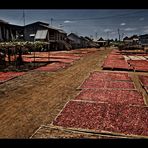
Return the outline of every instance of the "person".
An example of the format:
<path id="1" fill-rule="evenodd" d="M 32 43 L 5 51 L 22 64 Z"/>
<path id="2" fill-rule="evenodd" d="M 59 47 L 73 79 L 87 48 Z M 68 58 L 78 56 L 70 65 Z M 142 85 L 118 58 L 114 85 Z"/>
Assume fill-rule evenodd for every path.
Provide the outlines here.
<path id="1" fill-rule="evenodd" d="M 1 48 L 0 50 L 0 63 L 1 65 L 5 65 L 5 54 Z"/>
<path id="2" fill-rule="evenodd" d="M 22 52 L 22 48 L 20 47 L 19 46 L 18 51 L 17 63 L 19 66 L 25 64 L 23 63 Z"/>

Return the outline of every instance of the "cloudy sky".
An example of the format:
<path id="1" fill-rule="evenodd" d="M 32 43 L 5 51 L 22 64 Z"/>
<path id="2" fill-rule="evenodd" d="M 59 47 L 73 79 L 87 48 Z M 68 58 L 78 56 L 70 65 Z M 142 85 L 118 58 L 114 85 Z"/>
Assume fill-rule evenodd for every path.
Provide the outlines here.
<path id="1" fill-rule="evenodd" d="M 31 10 L 32 9 L 26 9 L 25 11 L 24 9 L 25 15 L 25 24 L 28 24 L 37 21 L 43 21 L 48 23 L 53 26 L 62 28 L 64 30 L 68 33 L 73 32 L 79 35 L 92 37 L 96 39 L 102 37 L 106 39 L 109 38 L 118 38 L 118 32 L 120 33 L 121 37 L 130 36 L 134 34 L 140 35 L 141 34 L 147 34 L 148 32 L 148 10 L 144 9 L 111 9 L 56 9 L 38 9 L 40 10 L 35 9 Z M 21 9 L 16 10 L 18 9 L 8 10 L 10 9 L 4 9 L 0 10 L 0 19 L 8 22 L 12 24 L 24 25 L 23 16 L 23 10 Z"/>

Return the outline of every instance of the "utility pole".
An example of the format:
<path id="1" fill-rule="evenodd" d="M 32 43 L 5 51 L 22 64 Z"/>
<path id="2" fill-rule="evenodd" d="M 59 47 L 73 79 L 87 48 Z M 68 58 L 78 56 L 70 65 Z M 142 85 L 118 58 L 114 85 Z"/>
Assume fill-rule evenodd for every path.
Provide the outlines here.
<path id="1" fill-rule="evenodd" d="M 124 34 L 123 32 L 122 35 L 122 39 L 123 41 Z"/>
<path id="2" fill-rule="evenodd" d="M 53 17 L 52 19 L 51 17 L 51 27 L 52 25 Z"/>
<path id="3" fill-rule="evenodd" d="M 109 44 L 109 33 L 111 32 L 107 31 L 106 34 L 107 32 L 107 47 Z"/>
<path id="4" fill-rule="evenodd" d="M 118 30 L 119 40 L 120 42 L 120 29 L 118 27 Z"/>
<path id="5" fill-rule="evenodd" d="M 109 31 L 107 31 L 107 40 L 109 40 Z"/>
<path id="6" fill-rule="evenodd" d="M 25 27 L 25 11 L 23 9 L 23 21 Z"/>
<path id="7" fill-rule="evenodd" d="M 96 41 L 98 37 L 98 35 L 97 31 L 95 34 L 96 36 Z"/>

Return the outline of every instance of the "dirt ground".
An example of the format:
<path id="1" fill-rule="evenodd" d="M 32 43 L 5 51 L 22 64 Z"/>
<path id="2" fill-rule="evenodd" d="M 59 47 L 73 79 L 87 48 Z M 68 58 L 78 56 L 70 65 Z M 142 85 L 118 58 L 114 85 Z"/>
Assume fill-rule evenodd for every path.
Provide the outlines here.
<path id="1" fill-rule="evenodd" d="M 88 76 L 91 71 L 100 70 L 105 57 L 110 53 L 112 49 L 110 48 L 103 50 L 99 50 L 94 53 L 91 53 L 83 57 L 77 61 L 71 66 L 69 68 L 60 70 L 56 72 L 42 72 L 32 71 L 28 72 L 24 75 L 19 77 L 0 85 L 0 138 L 28 138 L 35 133 L 37 129 L 43 125 L 49 125 L 61 110 L 66 103 L 70 100 L 74 99 L 74 97 L 80 92 L 77 89 L 81 84 Z M 137 88 L 144 94 L 145 98 L 145 102 L 148 103 L 148 98 L 142 87 L 140 85 L 137 79 L 137 73 L 131 72 L 132 78 L 135 83 Z M 41 131 L 45 131 L 45 135 L 41 134 L 43 138 L 44 137 L 49 137 L 49 129 L 46 127 Z M 83 135 L 76 134 L 79 138 Z M 47 133 L 47 128 L 48 130 L 48 136 L 45 136 Z M 63 137 L 59 133 L 59 137 Z"/>
<path id="2" fill-rule="evenodd" d="M 90 72 L 95 70 L 99 70 L 105 57 L 112 49 L 107 49 L 105 50 L 98 51 L 89 54 L 77 61 L 70 67 L 68 69 L 64 69 L 57 72 L 47 73 L 49 72 L 35 72 L 31 71 L 24 75 L 19 77 L 0 85 L 0 138 L 27 138 L 31 136 L 41 125 L 46 124 L 50 124 L 51 122 L 56 116 L 63 107 L 67 101 L 71 100 L 77 95 L 78 91 L 76 89 L 84 80 L 88 76 Z"/>

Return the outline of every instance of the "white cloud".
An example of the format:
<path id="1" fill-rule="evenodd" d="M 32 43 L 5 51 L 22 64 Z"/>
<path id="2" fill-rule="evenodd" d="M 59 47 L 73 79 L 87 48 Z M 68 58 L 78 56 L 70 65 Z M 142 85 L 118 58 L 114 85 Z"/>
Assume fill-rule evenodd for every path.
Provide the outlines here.
<path id="1" fill-rule="evenodd" d="M 66 20 L 65 19 L 64 23 L 72 23 L 72 21 Z"/>
<path id="2" fill-rule="evenodd" d="M 144 26 L 143 28 L 148 29 L 148 26 Z"/>
<path id="3" fill-rule="evenodd" d="M 143 17 L 139 19 L 139 21 L 143 21 L 145 19 Z"/>
<path id="4" fill-rule="evenodd" d="M 117 33 L 114 31 L 110 33 L 113 35 Z"/>
<path id="5" fill-rule="evenodd" d="M 108 29 L 104 29 L 104 32 L 109 32 L 113 30 L 106 28 Z"/>
<path id="6" fill-rule="evenodd" d="M 148 33 L 148 29 L 147 29 L 142 32 L 147 33 Z"/>
<path id="7" fill-rule="evenodd" d="M 136 28 L 126 28 L 123 30 L 128 31 L 133 31 L 138 29 Z"/>
<path id="8" fill-rule="evenodd" d="M 126 23 L 122 23 L 119 25 L 124 26 L 126 25 Z"/>

